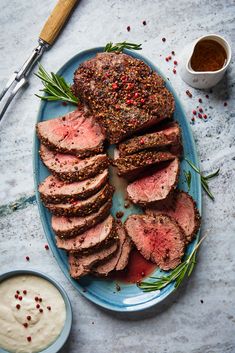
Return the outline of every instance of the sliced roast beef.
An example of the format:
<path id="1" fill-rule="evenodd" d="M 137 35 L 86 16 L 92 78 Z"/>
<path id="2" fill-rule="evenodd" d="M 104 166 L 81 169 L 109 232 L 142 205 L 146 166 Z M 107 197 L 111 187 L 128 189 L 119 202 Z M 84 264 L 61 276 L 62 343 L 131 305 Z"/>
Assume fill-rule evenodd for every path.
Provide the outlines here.
<path id="1" fill-rule="evenodd" d="M 64 153 L 73 154 L 84 157 L 99 153 L 103 151 L 103 143 L 105 139 L 105 135 L 103 134 L 100 126 L 96 122 L 94 116 L 87 116 L 83 108 L 80 108 L 64 116 L 46 121 L 37 124 L 37 134 L 42 143 L 53 150 Z"/>
<path id="2" fill-rule="evenodd" d="M 55 216 L 54 214 L 52 217 L 52 228 L 57 236 L 64 238 L 69 238 L 74 237 L 84 232 L 90 228 L 101 222 L 108 217 L 110 213 L 110 209 L 112 205 L 112 199 L 110 198 L 98 211 L 87 216 L 75 217 Z"/>
<path id="3" fill-rule="evenodd" d="M 146 169 L 158 164 L 162 162 L 169 161 L 175 159 L 174 155 L 168 152 L 143 151 L 125 157 L 121 157 L 114 160 L 113 164 L 117 167 L 119 176 L 126 178 L 130 180 L 137 178 Z"/>
<path id="4" fill-rule="evenodd" d="M 118 249 L 113 256 L 108 259 L 105 260 L 99 264 L 95 266 L 93 266 L 93 272 L 97 275 L 102 276 L 106 276 L 111 272 L 115 270 L 121 270 L 125 268 L 128 262 L 129 256 L 131 249 L 131 243 L 130 239 L 126 234 L 125 229 L 120 225 L 116 224 L 116 234 L 119 239 L 119 247 Z"/>
<path id="5" fill-rule="evenodd" d="M 56 241 L 58 248 L 73 252 L 86 251 L 93 249 L 99 246 L 107 244 L 112 238 L 115 239 L 117 238 L 115 234 L 115 223 L 113 218 L 114 217 L 110 216 L 102 222 L 98 224 L 81 234 L 73 238 L 65 239 L 59 238 L 61 237 L 56 237 Z"/>
<path id="6" fill-rule="evenodd" d="M 130 215 L 125 223 L 125 226 L 128 234 L 142 255 L 148 260 L 150 260 L 158 265 L 161 269 L 166 270 L 173 269 L 179 265 L 184 254 L 185 244 L 184 240 L 185 236 L 182 229 L 174 219 L 166 215 L 159 215 L 155 217 L 147 215 Z"/>
<path id="7" fill-rule="evenodd" d="M 119 245 L 117 240 L 113 241 L 109 244 L 107 246 L 98 248 L 98 249 L 90 254 L 72 253 L 69 254 L 69 258 L 70 272 L 71 277 L 78 279 L 90 273 L 91 271 L 92 266 L 93 266 L 102 261 L 111 257 L 117 250 Z"/>
<path id="8" fill-rule="evenodd" d="M 129 198 L 133 203 L 138 204 L 144 206 L 151 203 L 166 199 L 175 189 L 177 185 L 178 181 L 179 174 L 180 168 L 180 164 L 178 158 L 177 158 L 172 161 L 164 163 L 164 165 L 156 168 L 150 172 L 148 172 L 138 179 L 131 183 L 127 187 L 127 193 Z"/>
<path id="9" fill-rule="evenodd" d="M 124 227 L 120 225 L 118 225 L 117 228 L 117 233 L 119 237 L 120 240 L 121 250 L 120 256 L 117 262 L 115 269 L 117 271 L 122 270 L 127 266 L 129 258 L 130 253 L 132 249 L 132 242 L 130 238 L 127 234 Z"/>
<path id="10" fill-rule="evenodd" d="M 120 152 L 121 157 L 135 153 L 144 150 L 157 150 L 155 151 L 167 150 L 179 158 L 182 152 L 181 133 L 180 128 L 177 122 L 171 122 L 165 126 L 162 130 L 135 137 L 124 142 L 120 143 L 118 148 Z"/>
<path id="11" fill-rule="evenodd" d="M 137 131 L 156 124 L 165 119 L 171 117 L 174 110 L 174 99 L 172 94 L 165 88 L 165 84 L 162 78 L 147 65 L 145 63 L 126 54 L 118 53 L 101 53 L 80 65 L 75 73 L 73 89 L 74 93 L 84 101 L 95 115 L 97 120 L 106 130 L 107 137 L 111 143 L 117 143 Z"/>
<path id="12" fill-rule="evenodd" d="M 92 178 L 77 182 L 70 183 L 66 183 L 56 177 L 51 175 L 46 178 L 39 186 L 39 190 L 41 198 L 45 203 L 58 203 L 80 199 L 85 199 L 94 194 L 102 188 L 106 183 L 108 179 L 108 171 L 106 168 L 103 172 Z"/>
<path id="13" fill-rule="evenodd" d="M 106 184 L 99 192 L 84 200 L 79 200 L 73 201 L 66 203 L 55 204 L 49 203 L 45 203 L 45 205 L 54 215 L 71 216 L 85 216 L 98 211 L 101 206 L 112 196 L 114 190 L 112 186 L 110 184 Z"/>
<path id="14" fill-rule="evenodd" d="M 70 182 L 84 180 L 95 176 L 103 171 L 108 166 L 109 162 L 108 157 L 104 154 L 100 154 L 87 158 L 81 159 L 76 156 L 69 154 L 64 154 L 49 150 L 45 145 L 41 145 L 40 150 L 40 155 L 42 160 L 45 165 L 52 173 L 52 174 L 65 181 Z"/>
<path id="15" fill-rule="evenodd" d="M 200 215 L 196 206 L 196 204 L 192 197 L 187 193 L 183 191 L 179 191 L 177 190 L 174 194 L 173 201 L 169 204 L 164 205 L 162 202 L 160 205 L 154 205 L 146 209 L 146 213 L 153 215 L 166 214 L 170 216 L 175 219 L 184 231 L 186 238 L 186 242 L 189 243 L 193 238 L 199 229 L 200 225 Z"/>

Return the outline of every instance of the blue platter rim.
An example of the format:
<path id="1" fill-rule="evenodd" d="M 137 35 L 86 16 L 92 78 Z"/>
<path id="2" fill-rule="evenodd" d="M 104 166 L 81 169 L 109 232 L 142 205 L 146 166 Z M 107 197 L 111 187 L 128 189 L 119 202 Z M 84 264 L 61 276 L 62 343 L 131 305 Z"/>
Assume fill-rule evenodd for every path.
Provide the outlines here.
<path id="1" fill-rule="evenodd" d="M 55 244 L 51 235 L 51 229 L 45 217 L 45 209 L 40 199 L 40 196 L 38 192 L 38 167 L 39 157 L 38 150 L 39 142 L 36 133 L 34 134 L 33 157 L 34 180 L 36 197 L 40 217 L 46 237 L 55 258 L 62 271 L 70 282 L 78 291 L 81 295 L 102 308 L 118 312 L 135 312 L 147 309 L 159 303 L 175 291 L 173 282 L 163 289 L 159 296 L 159 291 L 153 292 L 155 296 L 150 297 L 148 301 L 134 305 L 121 306 L 115 305 L 104 298 L 102 300 L 97 296 L 86 291 L 86 288 L 77 281 L 71 278 L 66 267 L 63 262 L 59 251 Z M 175 90 L 164 74 L 150 61 L 143 56 L 136 52 L 127 50 L 124 50 L 125 53 L 143 61 L 160 74 L 166 82 L 166 86 L 174 96 L 176 105 L 179 107 L 183 117 L 184 128 L 187 133 L 187 138 L 190 142 L 190 159 L 197 167 L 199 164 L 195 144 L 191 129 L 182 105 L 177 95 Z M 104 51 L 104 47 L 96 47 L 78 53 L 68 60 L 57 72 L 58 74 L 62 74 L 64 70 L 80 57 L 88 55 L 89 57 Z M 201 189 L 200 176 L 195 173 L 194 177 L 194 181 L 197 191 L 196 198 L 197 196 L 197 206 L 201 215 L 202 212 L 202 206 Z M 42 101 L 40 104 L 36 122 L 40 122 L 42 114 L 48 102 Z M 200 230 L 194 240 L 187 249 L 187 253 L 191 253 L 198 242 Z"/>

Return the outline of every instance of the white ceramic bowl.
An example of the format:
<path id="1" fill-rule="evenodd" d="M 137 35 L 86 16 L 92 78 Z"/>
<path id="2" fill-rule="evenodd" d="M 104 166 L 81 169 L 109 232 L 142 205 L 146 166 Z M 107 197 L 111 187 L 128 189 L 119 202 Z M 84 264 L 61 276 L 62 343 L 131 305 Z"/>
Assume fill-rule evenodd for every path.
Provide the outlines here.
<path id="1" fill-rule="evenodd" d="M 209 34 L 211 35 L 206 35 L 199 38 L 192 43 L 187 46 L 182 52 L 179 58 L 179 72 L 182 78 L 186 83 L 195 88 L 202 89 L 206 89 L 210 88 L 214 86 L 221 80 L 225 73 L 231 60 L 231 48 L 228 42 L 222 37 L 218 35 L 214 34 Z M 195 46 L 198 42 L 203 39 L 210 39 L 216 41 L 223 46 L 226 52 L 227 56 L 227 61 L 225 65 L 221 69 L 216 71 L 200 72 L 196 72 L 192 70 L 190 63 L 191 59 Z"/>
<path id="2" fill-rule="evenodd" d="M 71 330 L 72 322 L 72 309 L 70 301 L 67 294 L 60 284 L 51 277 L 46 274 L 39 271 L 31 270 L 12 270 L 14 271 L 7 272 L 0 275 L 0 283 L 9 278 L 14 277 L 20 275 L 32 275 L 40 277 L 50 282 L 57 288 L 61 295 L 64 301 L 66 310 L 66 316 L 64 326 L 59 336 L 51 345 L 37 353 L 57 353 L 63 347 L 67 340 L 69 336 Z M 9 353 L 9 352 L 1 348 L 0 349 L 0 353 Z"/>

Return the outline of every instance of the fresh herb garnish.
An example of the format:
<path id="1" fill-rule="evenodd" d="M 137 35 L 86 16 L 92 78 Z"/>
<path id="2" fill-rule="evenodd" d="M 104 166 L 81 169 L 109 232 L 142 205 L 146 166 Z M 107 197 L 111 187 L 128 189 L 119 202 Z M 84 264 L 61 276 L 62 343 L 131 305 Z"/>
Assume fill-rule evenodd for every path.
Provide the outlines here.
<path id="1" fill-rule="evenodd" d="M 125 41 L 123 42 L 114 44 L 111 42 L 107 43 L 104 50 L 106 52 L 121 52 L 125 49 L 134 50 L 142 50 L 141 45 L 143 44 L 138 44 L 130 43 Z"/>
<path id="2" fill-rule="evenodd" d="M 188 192 L 190 191 L 191 185 L 191 176 L 192 176 L 190 171 L 183 170 L 185 171 L 183 171 L 184 173 L 185 178 L 188 188 Z"/>
<path id="3" fill-rule="evenodd" d="M 210 179 L 219 175 L 220 169 L 218 169 L 214 172 L 206 176 L 204 176 L 201 172 L 191 161 L 186 158 L 185 159 L 189 165 L 190 165 L 193 170 L 197 172 L 200 176 L 201 182 L 201 184 L 203 188 L 209 197 L 213 200 L 214 200 L 214 197 L 209 188 L 208 181 Z"/>
<path id="4" fill-rule="evenodd" d="M 175 282 L 174 287 L 177 289 L 182 282 L 186 274 L 190 276 L 196 263 L 196 254 L 199 247 L 207 235 L 205 235 L 197 244 L 191 253 L 191 254 L 186 257 L 185 261 L 184 261 L 178 266 L 173 270 L 172 270 L 170 274 L 165 276 L 159 277 L 152 276 L 151 279 L 155 279 L 157 281 L 151 282 L 142 282 L 138 285 L 140 289 L 141 289 L 145 292 L 149 292 L 163 289 L 165 287 L 170 284 L 170 283 Z"/>
<path id="5" fill-rule="evenodd" d="M 68 102 L 77 105 L 78 103 L 78 98 L 74 96 L 69 85 L 70 84 L 67 84 L 63 77 L 60 76 L 51 72 L 51 74 L 50 74 L 43 68 L 41 64 L 39 64 L 39 68 L 38 73 L 34 74 L 40 78 L 44 86 L 44 87 L 41 91 L 45 92 L 48 95 L 44 96 L 41 96 L 36 94 L 36 96 L 43 100 L 50 101 L 58 101 L 56 100 Z"/>

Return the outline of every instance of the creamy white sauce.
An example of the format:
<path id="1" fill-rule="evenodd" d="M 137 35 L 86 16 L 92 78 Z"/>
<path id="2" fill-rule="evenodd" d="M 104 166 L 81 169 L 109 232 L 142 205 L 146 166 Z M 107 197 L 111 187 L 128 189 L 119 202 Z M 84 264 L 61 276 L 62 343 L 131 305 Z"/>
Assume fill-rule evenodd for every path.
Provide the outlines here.
<path id="1" fill-rule="evenodd" d="M 28 353 L 39 352 L 53 343 L 61 332 L 64 326 L 66 315 L 65 303 L 60 293 L 54 285 L 42 278 L 31 275 L 20 275 L 8 279 L 0 283 L 0 347 L 10 352 L 19 353 Z M 35 297 L 42 298 L 41 302 L 35 300 Z M 21 291 L 15 299 L 16 290 Z M 21 295 L 23 300 L 18 300 Z M 20 305 L 19 310 L 15 305 Z M 41 308 L 44 312 L 39 312 Z M 26 318 L 30 315 L 30 320 Z M 22 293 L 26 290 L 27 294 Z M 37 304 L 41 307 L 37 308 Z M 27 327 L 23 327 L 25 323 Z"/>

